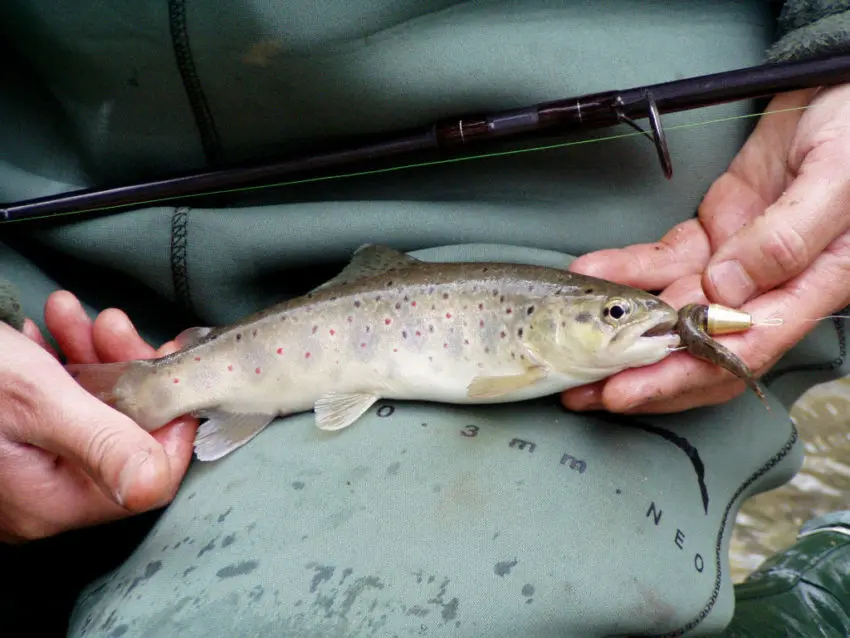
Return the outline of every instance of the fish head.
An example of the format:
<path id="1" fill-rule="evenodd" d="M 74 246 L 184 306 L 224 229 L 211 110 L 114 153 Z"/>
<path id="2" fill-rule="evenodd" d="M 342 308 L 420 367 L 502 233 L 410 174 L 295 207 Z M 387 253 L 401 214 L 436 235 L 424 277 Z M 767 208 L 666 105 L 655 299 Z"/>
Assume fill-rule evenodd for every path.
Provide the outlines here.
<path id="1" fill-rule="evenodd" d="M 678 320 L 677 311 L 654 295 L 638 290 L 616 286 L 606 286 L 604 291 L 574 297 L 566 296 L 550 297 L 533 321 L 529 333 L 535 352 L 556 369 L 592 380 L 600 379 L 630 367 L 650 365 L 663 359 L 679 345 L 680 339 L 674 329 Z"/>

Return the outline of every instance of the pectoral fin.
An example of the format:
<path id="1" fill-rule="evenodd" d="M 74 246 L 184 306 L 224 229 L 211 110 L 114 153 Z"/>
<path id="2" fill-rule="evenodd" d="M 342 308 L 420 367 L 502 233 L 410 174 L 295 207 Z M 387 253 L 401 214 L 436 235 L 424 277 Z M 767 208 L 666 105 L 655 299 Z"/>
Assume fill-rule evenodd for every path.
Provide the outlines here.
<path id="1" fill-rule="evenodd" d="M 467 389 L 469 399 L 490 399 L 506 395 L 531 386 L 546 377 L 548 371 L 542 366 L 531 366 L 522 374 L 506 376 L 478 376 L 470 384 Z"/>
<path id="2" fill-rule="evenodd" d="M 319 398 L 315 403 L 314 408 L 317 427 L 323 430 L 330 431 L 340 430 L 352 424 L 370 408 L 380 397 L 372 394 L 360 393 L 330 393 Z"/>
<path id="3" fill-rule="evenodd" d="M 237 414 L 215 411 L 210 411 L 196 414 L 200 418 L 209 419 L 199 427 L 194 444 L 195 452 L 198 459 L 202 461 L 209 461 L 216 460 L 245 444 L 257 435 L 274 419 L 276 415 L 260 414 Z"/>

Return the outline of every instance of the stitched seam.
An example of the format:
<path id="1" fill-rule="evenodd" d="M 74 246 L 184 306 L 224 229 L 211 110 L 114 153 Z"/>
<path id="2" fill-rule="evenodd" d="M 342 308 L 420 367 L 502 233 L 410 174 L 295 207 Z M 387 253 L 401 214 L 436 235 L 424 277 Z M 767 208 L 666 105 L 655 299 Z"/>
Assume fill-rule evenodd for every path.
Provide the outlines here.
<path id="1" fill-rule="evenodd" d="M 722 551 L 723 541 L 728 519 L 732 508 L 744 491 L 762 476 L 768 472 L 790 453 L 798 439 L 798 432 L 792 421 L 791 426 L 792 432 L 790 437 L 779 451 L 749 477 L 746 481 L 741 484 L 726 506 L 716 541 L 715 548 L 715 567 L 716 575 L 712 593 L 702 611 L 684 626 L 671 632 L 655 636 L 655 638 L 675 638 L 683 635 L 698 626 L 711 612 L 718 598 L 722 582 Z"/>
<path id="2" fill-rule="evenodd" d="M 174 210 L 171 226 L 171 239 L 170 256 L 173 285 L 176 298 L 186 309 L 194 315 L 195 311 L 191 296 L 188 269 L 188 215 L 191 209 L 187 207 L 179 207 Z"/>
<path id="3" fill-rule="evenodd" d="M 171 38 L 177 65 L 193 114 L 207 161 L 212 164 L 217 163 L 221 149 L 220 140 L 212 113 L 208 103 L 199 78 L 192 55 L 187 26 L 185 0 L 169 0 L 168 4 Z"/>

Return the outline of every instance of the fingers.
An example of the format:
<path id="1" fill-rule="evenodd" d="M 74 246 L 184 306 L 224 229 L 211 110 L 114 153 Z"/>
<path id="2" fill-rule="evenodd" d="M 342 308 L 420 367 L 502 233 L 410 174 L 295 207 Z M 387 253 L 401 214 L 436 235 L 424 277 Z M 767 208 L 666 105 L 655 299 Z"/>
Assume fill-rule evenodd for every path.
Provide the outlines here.
<path id="1" fill-rule="evenodd" d="M 26 336 L 53 356 L 58 359 L 59 355 L 51 345 L 47 342 L 38 326 L 31 319 L 25 319 L 22 331 L 25 336 Z"/>
<path id="2" fill-rule="evenodd" d="M 122 310 L 108 309 L 100 313 L 96 319 L 92 331 L 92 343 L 99 360 L 106 362 L 153 358 L 157 352 L 141 338 L 128 316 Z"/>
<path id="3" fill-rule="evenodd" d="M 76 297 L 67 291 L 57 291 L 49 296 L 45 305 L 44 315 L 46 326 L 69 361 L 80 363 L 98 363 L 98 357 L 91 338 L 92 322 Z"/>
<path id="4" fill-rule="evenodd" d="M 834 130 L 818 138 L 820 142 L 801 145 L 807 152 L 786 165 L 783 176 L 773 174 L 768 177 L 749 177 L 750 184 L 757 179 L 773 179 L 774 185 L 753 185 L 768 194 L 778 189 L 780 193 L 764 211 L 736 230 L 728 238 L 723 235 L 724 229 L 717 230 L 711 241 L 719 247 L 708 265 L 702 284 L 711 301 L 734 307 L 795 277 L 807 269 L 824 248 L 850 228 L 850 217 L 846 214 L 850 206 L 850 135 L 844 130 Z M 714 218 L 722 218 L 724 207 L 735 207 L 728 193 L 721 193 L 702 207 L 711 235 L 716 230 L 711 224 L 734 229 L 735 223 L 729 221 L 719 222 Z M 762 161 L 770 163 L 781 150 L 787 157 L 789 140 L 783 148 L 765 147 Z M 793 181 L 785 187 L 785 181 L 794 173 Z M 801 162 L 798 169 L 794 162 Z"/>
<path id="5" fill-rule="evenodd" d="M 674 397 L 640 404 L 625 413 L 630 414 L 666 414 L 679 412 L 699 407 L 704 407 L 721 404 L 729 401 L 744 393 L 747 389 L 745 384 L 740 381 L 730 381 L 711 387 L 690 391 Z"/>
<path id="6" fill-rule="evenodd" d="M 784 196 L 720 247 L 712 258 L 703 281 L 703 285 L 709 298 L 718 303 L 733 307 L 737 307 L 761 292 L 765 292 L 802 273 L 822 250 L 850 227 L 850 217 L 846 213 L 850 205 L 850 171 L 832 166 L 812 166 L 808 165 Z"/>
<path id="7" fill-rule="evenodd" d="M 846 306 L 850 301 L 850 288 L 846 283 L 850 278 L 850 233 L 830 245 L 806 272 L 777 289 L 760 296 L 742 307 L 757 320 L 778 316 L 784 322 L 778 326 L 756 326 L 745 332 L 716 338 L 734 353 L 758 376 L 775 364 L 787 351 L 801 341 L 817 325 L 816 320 Z M 567 408 L 575 410 L 604 409 L 614 412 L 670 412 L 725 402 L 746 390 L 742 382 L 720 366 L 696 358 L 685 352 L 677 352 L 655 365 L 623 371 L 600 384 L 565 392 L 562 401 Z M 664 291 L 680 302 L 685 295 L 699 301 L 693 287 L 684 292 Z"/>
<path id="8" fill-rule="evenodd" d="M 701 272 L 710 257 L 709 239 L 697 220 L 688 220 L 673 228 L 659 242 L 633 245 L 622 249 L 602 250 L 579 257 L 570 266 L 571 271 L 597 277 L 648 290 L 661 290 L 685 275 Z"/>
<path id="9" fill-rule="evenodd" d="M 164 504 L 172 497 L 174 484 L 169 456 L 157 440 L 128 418 L 92 398 L 81 389 L 76 387 L 62 393 L 62 407 L 40 415 L 39 423 L 30 428 L 27 442 L 67 459 L 71 464 L 81 467 L 101 488 L 106 496 L 129 511 L 145 511 Z"/>

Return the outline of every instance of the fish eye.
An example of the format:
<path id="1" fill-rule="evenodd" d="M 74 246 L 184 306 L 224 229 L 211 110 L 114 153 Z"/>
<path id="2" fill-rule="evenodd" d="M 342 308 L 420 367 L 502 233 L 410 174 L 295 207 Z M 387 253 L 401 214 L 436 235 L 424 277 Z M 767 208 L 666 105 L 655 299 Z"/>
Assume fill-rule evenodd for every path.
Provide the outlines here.
<path id="1" fill-rule="evenodd" d="M 629 315 L 631 311 L 631 305 L 627 300 L 617 298 L 609 301 L 603 309 L 603 317 L 607 320 L 613 320 L 615 323 Z"/>

